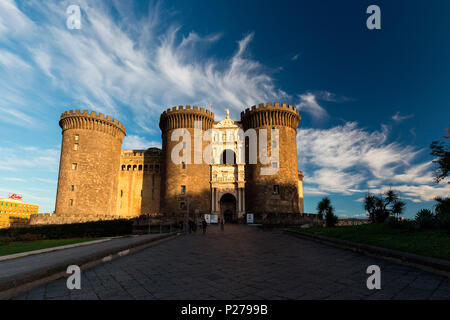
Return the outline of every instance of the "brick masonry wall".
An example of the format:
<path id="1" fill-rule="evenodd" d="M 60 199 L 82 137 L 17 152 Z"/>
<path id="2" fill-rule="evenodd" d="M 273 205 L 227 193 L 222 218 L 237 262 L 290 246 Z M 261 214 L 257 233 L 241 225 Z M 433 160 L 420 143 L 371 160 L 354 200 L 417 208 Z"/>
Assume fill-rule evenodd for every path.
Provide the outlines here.
<path id="1" fill-rule="evenodd" d="M 171 159 L 171 154 L 174 147 L 181 142 L 175 141 L 169 141 L 172 130 L 162 136 L 164 140 L 163 153 L 163 178 L 162 182 L 163 198 L 163 212 L 170 215 L 173 214 L 182 215 L 187 212 L 180 208 L 180 203 L 179 198 L 185 199 L 189 198 L 189 210 L 191 214 L 198 208 L 200 214 L 210 213 L 211 209 L 210 172 L 210 165 L 203 163 L 201 164 L 187 163 L 184 170 L 181 164 L 175 164 Z M 191 154 L 193 160 L 194 150 L 193 146 L 194 134 L 193 129 L 187 129 L 191 134 Z M 181 186 L 186 186 L 186 194 L 181 196 Z M 202 149 L 206 147 L 207 143 L 203 143 Z M 185 204 L 187 205 L 187 200 L 184 200 Z"/>
<path id="2" fill-rule="evenodd" d="M 119 166 L 120 162 L 121 145 L 125 132 L 120 130 L 113 121 L 102 121 L 103 115 L 99 117 L 95 115 L 91 116 L 70 115 L 64 114 L 60 122 L 63 132 L 57 195 L 55 212 L 56 216 L 96 215 L 100 216 L 104 215 L 111 216 L 116 215 Z"/>
<path id="3" fill-rule="evenodd" d="M 303 212 L 300 186 L 297 159 L 297 152 L 296 129 L 300 120 L 298 112 L 291 106 L 269 103 L 266 105 L 261 105 L 245 111 L 241 115 L 245 130 L 251 128 L 256 129 L 259 141 L 260 129 L 266 129 L 268 138 L 267 148 L 269 157 L 271 154 L 271 130 L 274 128 L 279 130 L 279 156 L 278 171 L 272 175 L 261 175 L 261 168 L 270 166 L 271 164 L 262 164 L 259 160 L 259 142 L 257 148 L 258 150 L 258 164 L 246 164 L 246 196 L 247 212 L 256 213 L 298 213 Z M 274 184 L 279 186 L 279 194 L 274 194 Z M 246 143 L 246 154 L 248 151 L 248 140 Z"/>
<path id="4" fill-rule="evenodd" d="M 211 128 L 215 116 L 209 112 L 194 106 L 191 110 L 190 106 L 174 108 L 163 113 L 160 120 L 160 126 L 162 133 L 162 152 L 161 191 L 161 211 L 167 215 L 184 215 L 187 211 L 180 207 L 181 201 L 187 206 L 189 201 L 189 211 L 191 216 L 197 208 L 200 214 L 211 213 L 211 207 L 210 165 L 206 163 L 194 164 L 195 149 L 194 144 L 194 121 L 198 121 L 202 122 L 202 130 L 204 131 Z M 184 170 L 182 164 L 175 164 L 171 159 L 172 150 L 183 141 L 181 137 L 178 141 L 171 141 L 172 133 L 179 128 L 185 128 L 190 135 L 191 148 L 190 157 L 190 163 L 186 163 Z M 211 143 L 209 141 L 202 141 L 202 150 Z M 181 195 L 181 186 L 186 186 L 186 195 Z"/>
<path id="5" fill-rule="evenodd" d="M 44 214 L 37 214 L 35 215 L 31 215 L 30 220 L 30 225 L 44 225 L 63 224 L 80 223 L 96 221 L 103 220 L 113 220 L 118 218 L 117 216 L 97 215 L 87 214 L 89 215 L 58 215 L 52 214 L 54 215 Z"/>
<path id="6" fill-rule="evenodd" d="M 160 170 L 161 150 L 156 148 L 152 148 L 148 150 L 126 150 L 122 151 L 119 176 L 119 183 L 117 199 L 117 211 L 120 216 L 125 217 L 135 217 L 144 214 L 156 213 L 160 211 L 160 191 L 161 183 Z"/>

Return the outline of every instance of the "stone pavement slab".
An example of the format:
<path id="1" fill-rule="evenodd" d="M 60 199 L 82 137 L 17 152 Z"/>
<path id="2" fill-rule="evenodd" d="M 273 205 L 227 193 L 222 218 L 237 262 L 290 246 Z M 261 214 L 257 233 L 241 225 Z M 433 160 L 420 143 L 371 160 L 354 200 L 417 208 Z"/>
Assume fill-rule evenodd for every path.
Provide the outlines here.
<path id="1" fill-rule="evenodd" d="M 115 238 L 108 241 L 94 243 L 90 245 L 80 246 L 70 248 L 17 258 L 0 262 L 0 295 L 16 287 L 29 284 L 31 282 L 47 277 L 51 277 L 58 273 L 65 271 L 69 265 L 75 264 L 80 266 L 98 259 L 117 253 L 130 248 L 141 246 L 156 240 L 173 235 L 173 234 L 152 234 L 148 235 Z M 128 276 L 125 272 L 123 276 Z"/>
<path id="2" fill-rule="evenodd" d="M 239 225 L 226 225 L 223 233 L 215 226 L 209 226 L 206 236 L 199 233 L 184 235 L 172 240 L 97 266 L 82 273 L 81 290 L 67 290 L 65 280 L 58 280 L 16 297 L 20 299 L 174 299 L 181 300 L 196 299 L 378 299 L 450 299 L 450 284 L 449 279 L 410 267 L 400 265 L 377 258 L 312 241 L 293 237 L 278 231 L 264 231 L 260 229 Z M 378 265 L 381 270 L 381 290 L 368 290 L 366 284 L 367 277 L 366 270 L 369 265 Z"/>

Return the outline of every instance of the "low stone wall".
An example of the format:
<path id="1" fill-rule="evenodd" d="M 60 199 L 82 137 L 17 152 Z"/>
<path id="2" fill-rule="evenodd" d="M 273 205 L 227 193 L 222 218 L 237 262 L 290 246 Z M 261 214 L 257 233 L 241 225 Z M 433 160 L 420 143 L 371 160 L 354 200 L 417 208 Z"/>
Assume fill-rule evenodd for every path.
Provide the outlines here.
<path id="1" fill-rule="evenodd" d="M 254 216 L 254 223 L 258 224 L 262 224 L 270 226 L 297 226 L 301 225 L 320 226 L 325 225 L 325 219 L 319 219 L 317 214 L 304 213 L 306 214 L 275 214 L 263 215 L 259 214 Z M 96 215 L 82 215 L 64 216 L 45 214 L 36 214 L 30 216 L 30 225 L 70 224 L 73 223 L 77 223 L 90 222 L 102 220 L 112 220 L 118 219 L 122 218 L 118 216 Z M 179 217 L 173 216 L 168 217 L 160 214 L 153 214 L 149 215 L 142 215 L 133 219 L 135 226 L 142 226 L 156 224 L 170 225 L 184 220 L 184 217 L 180 216 Z M 344 226 L 368 224 L 371 221 L 364 219 L 339 219 L 336 226 Z"/>
<path id="2" fill-rule="evenodd" d="M 270 226 L 297 226 L 301 225 L 316 226 L 325 226 L 325 219 L 319 219 L 318 215 L 313 213 L 305 213 L 303 214 L 269 214 L 265 216 L 263 215 L 255 215 L 253 222 Z M 371 222 L 366 219 L 354 219 L 349 218 L 345 219 L 339 219 L 336 225 L 339 226 L 344 226 L 359 225 L 368 224 Z"/>
<path id="3" fill-rule="evenodd" d="M 91 222 L 103 220 L 113 220 L 121 218 L 117 216 L 97 215 L 83 215 L 63 216 L 59 216 L 55 214 L 52 215 L 48 214 L 36 214 L 30 216 L 30 225 L 44 225 L 65 224 Z"/>
<path id="4" fill-rule="evenodd" d="M 295 226 L 308 224 L 309 225 L 322 225 L 323 220 L 318 219 L 317 214 L 310 214 L 306 213 L 302 214 L 294 214 L 288 213 L 286 214 L 278 213 L 276 214 L 269 214 L 265 215 L 261 214 L 255 214 L 254 219 L 254 223 L 258 224 L 262 224 L 268 226 Z"/>
<path id="5" fill-rule="evenodd" d="M 347 226 L 358 225 L 362 225 L 371 223 L 371 221 L 366 219 L 339 219 L 336 225 L 339 226 Z"/>

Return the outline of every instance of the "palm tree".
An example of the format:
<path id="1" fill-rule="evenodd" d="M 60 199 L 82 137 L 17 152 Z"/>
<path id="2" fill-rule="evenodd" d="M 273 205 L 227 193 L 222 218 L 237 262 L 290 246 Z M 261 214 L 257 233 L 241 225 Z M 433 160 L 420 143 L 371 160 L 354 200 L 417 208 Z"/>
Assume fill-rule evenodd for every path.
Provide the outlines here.
<path id="1" fill-rule="evenodd" d="M 405 202 L 397 200 L 393 203 L 391 211 L 393 213 L 391 214 L 397 215 L 397 218 L 401 213 L 402 215 L 405 206 L 406 206 Z"/>
<path id="2" fill-rule="evenodd" d="M 318 203 L 317 207 L 318 215 L 319 219 L 323 219 L 323 215 L 325 214 L 326 221 L 326 225 L 329 227 L 333 226 L 337 223 L 337 218 L 334 214 L 334 209 L 331 205 L 331 200 L 327 197 L 325 197 Z"/>
<path id="3" fill-rule="evenodd" d="M 319 219 L 323 219 L 324 212 L 325 214 L 331 205 L 331 202 L 329 198 L 328 197 L 324 197 L 318 204 L 317 207 L 318 215 Z"/>
<path id="4" fill-rule="evenodd" d="M 398 215 L 402 214 L 406 204 L 402 201 L 399 200 L 398 194 L 391 189 L 384 193 L 384 199 L 383 195 L 377 196 L 372 195 L 368 193 L 365 198 L 364 202 L 364 206 L 365 210 L 369 213 L 370 220 L 373 222 L 383 222 L 391 215 Z"/>
<path id="5" fill-rule="evenodd" d="M 364 209 L 369 213 L 369 217 L 372 222 L 375 222 L 375 211 L 374 213 L 376 198 L 375 196 L 368 193 L 365 197 L 364 202 Z"/>
<path id="6" fill-rule="evenodd" d="M 326 226 L 328 227 L 332 227 L 336 224 L 338 219 L 336 215 L 334 215 L 334 208 L 330 205 L 327 210 L 326 213 Z"/>

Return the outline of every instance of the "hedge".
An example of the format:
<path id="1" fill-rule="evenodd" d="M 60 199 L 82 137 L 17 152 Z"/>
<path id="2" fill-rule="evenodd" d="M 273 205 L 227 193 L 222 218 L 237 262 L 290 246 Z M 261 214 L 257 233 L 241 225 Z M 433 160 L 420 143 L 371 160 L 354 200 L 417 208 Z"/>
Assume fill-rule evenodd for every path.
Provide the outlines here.
<path id="1" fill-rule="evenodd" d="M 17 238 L 22 238 L 24 234 L 35 235 L 43 239 L 62 239 L 71 238 L 94 237 L 103 237 L 118 236 L 132 234 L 133 228 L 133 220 L 119 219 L 117 220 L 111 220 L 91 222 L 57 225 L 50 225 L 34 226 L 22 228 L 13 228 L 0 230 L 0 237 Z"/>

